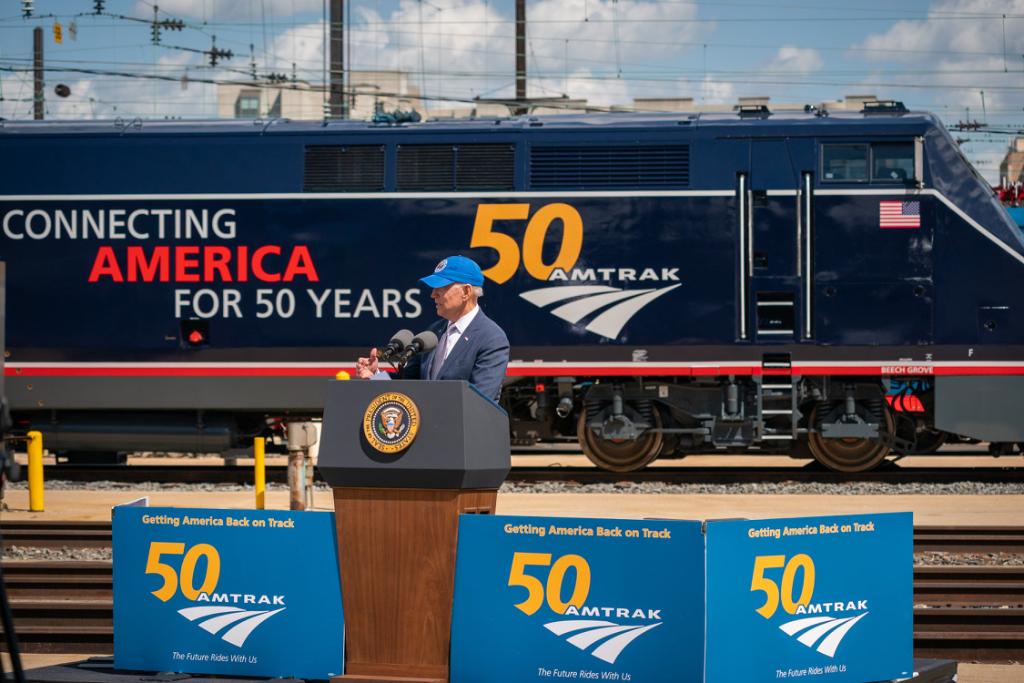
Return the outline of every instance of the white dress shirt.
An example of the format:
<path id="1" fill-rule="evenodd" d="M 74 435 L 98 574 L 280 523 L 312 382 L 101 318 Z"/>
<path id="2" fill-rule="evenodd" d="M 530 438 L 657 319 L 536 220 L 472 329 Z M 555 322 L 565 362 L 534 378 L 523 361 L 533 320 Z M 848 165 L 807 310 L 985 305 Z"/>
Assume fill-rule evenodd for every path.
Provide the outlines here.
<path id="1" fill-rule="evenodd" d="M 439 343 L 443 343 L 444 347 L 437 350 L 432 358 L 432 363 L 427 375 L 428 378 L 436 376 L 440 371 L 440 367 L 448 357 L 458 341 L 468 328 L 470 324 L 479 312 L 479 304 L 453 323 L 449 323 L 448 327 Z M 383 370 L 379 370 L 371 379 L 374 380 L 391 380 L 389 373 Z M 439 363 L 435 370 L 433 362 Z M 444 353 L 438 358 L 436 357 L 439 352 Z"/>
<path id="2" fill-rule="evenodd" d="M 479 311 L 479 306 L 474 306 L 471 310 L 454 322 L 449 324 L 439 343 L 439 347 L 435 352 L 428 374 L 428 378 L 436 378 L 439 374 L 444 363 L 457 343 Z"/>

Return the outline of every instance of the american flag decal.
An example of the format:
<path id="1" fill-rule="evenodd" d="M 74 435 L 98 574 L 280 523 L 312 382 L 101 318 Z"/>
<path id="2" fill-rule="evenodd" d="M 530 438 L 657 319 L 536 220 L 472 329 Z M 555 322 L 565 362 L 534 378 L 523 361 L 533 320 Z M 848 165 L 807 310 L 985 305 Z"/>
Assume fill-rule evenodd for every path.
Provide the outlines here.
<path id="1" fill-rule="evenodd" d="M 912 229 L 917 229 L 921 228 L 920 219 L 920 201 L 881 201 L 879 205 L 879 228 Z"/>

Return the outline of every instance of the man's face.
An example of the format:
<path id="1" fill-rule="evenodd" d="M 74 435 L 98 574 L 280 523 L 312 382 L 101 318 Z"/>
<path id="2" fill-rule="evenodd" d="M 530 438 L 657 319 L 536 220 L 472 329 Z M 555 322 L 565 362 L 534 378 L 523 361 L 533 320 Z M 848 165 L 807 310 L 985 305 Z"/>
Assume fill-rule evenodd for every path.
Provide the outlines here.
<path id="1" fill-rule="evenodd" d="M 436 311 L 439 316 L 454 323 L 462 314 L 470 295 L 471 286 L 460 283 L 453 283 L 446 286 L 432 290 L 431 297 L 436 306 Z"/>

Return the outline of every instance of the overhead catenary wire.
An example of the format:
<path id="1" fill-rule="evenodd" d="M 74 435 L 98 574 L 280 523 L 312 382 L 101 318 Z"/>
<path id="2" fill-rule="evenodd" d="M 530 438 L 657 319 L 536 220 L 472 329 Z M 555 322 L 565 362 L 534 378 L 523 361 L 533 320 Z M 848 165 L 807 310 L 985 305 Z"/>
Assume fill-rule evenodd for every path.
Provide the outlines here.
<path id="1" fill-rule="evenodd" d="M 751 86 L 770 91 L 783 88 L 868 87 L 891 91 L 896 89 L 937 90 L 977 90 L 979 84 L 941 83 L 919 76 L 998 76 L 997 69 L 954 68 L 936 69 L 902 67 L 896 68 L 890 63 L 879 69 L 829 70 L 828 74 L 807 74 L 782 70 L 760 70 L 759 76 L 751 76 L 749 69 L 698 70 L 663 64 L 630 62 L 622 59 L 621 48 L 633 44 L 654 44 L 650 41 L 628 41 L 617 30 L 621 25 L 641 25 L 653 21 L 616 12 L 611 16 L 592 15 L 585 7 L 580 18 L 535 18 L 536 30 L 531 32 L 529 47 L 536 83 L 543 90 L 565 90 L 570 65 L 593 65 L 585 72 L 572 74 L 573 82 L 602 82 L 612 78 L 628 80 L 635 92 L 657 89 L 661 84 L 676 83 L 684 86 L 699 83 L 702 91 L 706 93 L 709 79 L 724 85 Z M 429 38 L 441 38 L 431 46 L 440 58 L 448 47 L 448 40 L 473 35 L 466 32 L 482 21 L 487 34 L 514 21 L 506 16 L 495 16 L 488 10 L 481 16 L 451 20 L 438 13 L 423 18 L 421 1 L 417 21 L 398 14 L 383 16 L 378 12 L 364 25 L 349 24 L 353 35 L 362 36 L 379 45 L 378 36 L 391 34 L 400 39 L 403 33 L 419 33 L 420 69 L 402 69 L 421 81 L 421 90 L 451 78 L 452 84 L 428 99 L 454 101 L 463 95 L 482 91 L 473 79 L 489 81 L 492 86 L 483 89 L 491 92 L 508 86 L 497 81 L 508 78 L 504 68 L 465 69 L 428 68 L 424 52 Z M 786 20 L 797 19 L 801 21 L 834 20 L 855 16 L 861 20 L 957 21 L 976 22 L 986 19 L 1021 19 L 1024 15 L 978 12 L 910 11 L 900 8 L 876 7 L 844 7 L 834 9 L 811 4 L 758 2 L 676 2 L 664 0 L 658 3 L 629 3 L 630 6 L 653 4 L 702 7 L 713 13 L 709 16 L 658 17 L 658 23 Z M 215 15 L 207 17 L 207 4 L 203 2 L 203 21 L 185 21 L 188 28 L 211 35 L 215 31 L 221 33 L 220 44 L 234 46 L 237 33 L 257 24 L 253 21 L 231 21 Z M 564 26 L 579 25 L 581 17 L 585 22 L 611 24 L 614 34 L 612 39 L 579 35 L 568 37 L 549 33 Z M 763 8 L 778 14 L 780 9 L 802 9 L 816 12 L 813 16 L 794 17 L 724 16 L 719 12 L 738 8 Z M 570 49 L 573 43 L 615 46 L 615 62 L 574 54 Z M 749 49 L 777 49 L 783 46 L 706 41 L 689 45 L 700 45 L 703 58 L 708 50 L 732 45 Z M 955 57 L 1002 56 L 1002 51 L 945 50 L 942 54 Z M 941 54 L 937 51 L 893 48 L 873 51 L 880 54 L 920 55 Z M 984 89 L 996 92 L 1015 92 L 1021 88 L 1003 81 L 990 84 L 985 78 Z M 262 60 L 267 67 L 279 68 L 274 50 L 265 39 Z M 486 55 L 485 62 L 497 54 L 509 59 L 508 53 L 498 49 L 459 48 L 467 52 Z M 535 40 L 537 45 L 557 41 L 561 58 L 535 50 Z M 146 67 L 148 73 L 181 71 L 182 65 L 153 64 Z M 268 26 L 275 26 L 273 11 L 268 25 L 264 4 L 261 0 L 261 16 L 258 24 L 265 37 Z M 294 58 L 296 72 L 312 82 L 314 72 Z M 828 46 L 822 45 L 815 49 L 866 52 L 868 48 Z M 488 45 L 513 41 L 510 31 L 508 35 L 489 36 Z M 289 17 L 294 37 L 307 34 L 301 27 L 295 28 L 295 12 Z M 143 77 L 142 72 L 129 75 L 103 76 L 110 79 Z M 98 17 L 91 24 L 124 23 Z M 208 79 L 212 85 L 232 80 L 228 77 Z M 368 43 L 348 39 L 347 49 Z M 351 60 L 347 61 L 349 71 L 359 66 Z M 192 61 L 187 68 L 205 68 Z M 116 71 L 139 71 L 134 66 Z M 665 43 L 679 48 L 687 43 Z M 235 67 L 228 66 L 223 72 L 231 73 Z M 612 1 L 612 9 L 618 9 L 618 1 Z M 456 23 L 468 27 L 460 32 Z M 21 28 L 26 23 L 15 17 Z M 1014 70 L 1007 69 L 1001 73 L 1013 74 Z M 699 71 L 700 79 L 690 78 Z M 403 30 L 414 24 L 414 31 Z M 857 78 L 866 74 L 873 78 Z"/>
<path id="2" fill-rule="evenodd" d="M 886 47 L 867 47 L 803 44 L 802 48 L 820 51 L 861 52 L 876 54 L 939 55 L 949 57 L 974 56 L 1002 56 L 1002 51 L 968 50 L 957 50 L 950 48 L 938 50 Z M 637 45 L 671 47 L 697 47 L 708 48 L 776 50 L 789 46 L 786 44 L 768 44 L 704 41 L 700 42 L 682 41 L 673 41 L 631 40 L 620 38 L 618 42 L 622 45 Z M 392 31 L 384 29 L 371 29 L 367 24 L 355 27 L 354 32 L 366 33 L 403 35 L 418 34 L 418 31 Z M 575 35 L 569 41 L 581 43 L 614 44 L 614 39 L 591 38 Z M 442 32 L 432 33 L 425 31 L 423 35 L 458 38 L 475 37 L 477 33 Z M 563 36 L 546 36 L 533 33 L 530 40 L 562 42 L 567 39 Z M 242 47 L 248 44 L 247 40 L 240 39 L 236 41 L 225 40 L 223 36 L 231 34 L 221 30 L 221 42 Z M 313 36 L 321 32 L 324 27 L 317 27 L 316 33 L 306 33 L 297 29 L 293 33 L 299 36 Z M 510 41 L 514 40 L 513 36 L 495 35 L 494 39 Z M 21 26 L 0 26 L 0 30 L 9 29 L 23 30 Z M 94 25 L 93 28 L 113 27 L 114 23 L 106 25 Z M 373 26 L 381 26 L 388 22 L 374 22 Z M 72 48 L 77 51 L 94 48 Z M 108 47 L 93 49 L 110 49 Z"/>

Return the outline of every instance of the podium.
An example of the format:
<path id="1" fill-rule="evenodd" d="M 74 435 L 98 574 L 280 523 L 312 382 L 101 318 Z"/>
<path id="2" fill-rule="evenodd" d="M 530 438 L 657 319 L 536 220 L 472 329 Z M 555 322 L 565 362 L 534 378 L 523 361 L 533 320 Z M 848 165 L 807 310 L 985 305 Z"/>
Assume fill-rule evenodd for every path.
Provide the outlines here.
<path id="1" fill-rule="evenodd" d="M 503 410 L 464 381 L 395 381 L 330 381 L 326 400 L 318 468 L 333 490 L 345 626 L 345 674 L 336 681 L 448 681 L 449 647 L 459 513 L 494 514 L 497 490 L 510 470 L 509 423 Z"/>

